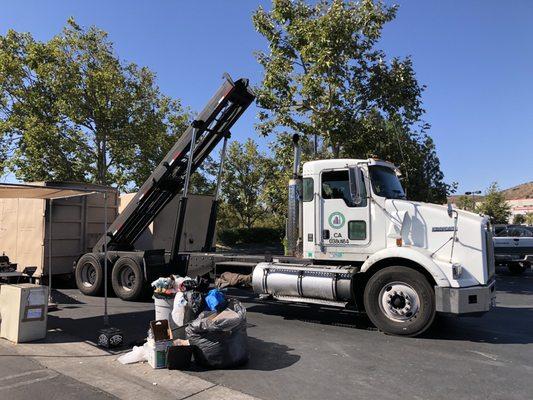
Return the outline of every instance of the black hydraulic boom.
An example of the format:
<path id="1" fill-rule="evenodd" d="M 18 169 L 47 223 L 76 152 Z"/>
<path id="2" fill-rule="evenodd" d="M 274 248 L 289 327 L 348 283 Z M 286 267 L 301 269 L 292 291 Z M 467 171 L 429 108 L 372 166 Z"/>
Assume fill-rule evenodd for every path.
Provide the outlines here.
<path id="1" fill-rule="evenodd" d="M 225 73 L 224 82 L 197 117 L 185 131 L 150 176 L 144 183 L 128 205 L 109 227 L 105 235 L 101 237 L 93 248 L 93 252 L 102 252 L 107 240 L 107 249 L 111 251 L 129 251 L 134 250 L 133 244 L 159 213 L 176 195 L 183 193 L 184 200 L 180 205 L 180 213 L 174 239 L 174 253 L 179 245 L 179 235 L 181 231 L 190 175 L 197 169 L 222 139 L 229 136 L 230 129 L 255 98 L 254 94 L 248 86 L 248 80 L 242 79 L 233 82 L 229 76 Z"/>

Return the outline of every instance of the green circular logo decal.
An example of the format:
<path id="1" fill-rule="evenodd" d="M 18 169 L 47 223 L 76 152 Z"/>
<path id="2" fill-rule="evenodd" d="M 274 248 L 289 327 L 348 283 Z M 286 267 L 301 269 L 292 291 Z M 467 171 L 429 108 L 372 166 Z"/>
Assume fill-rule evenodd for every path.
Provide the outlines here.
<path id="1" fill-rule="evenodd" d="M 339 229 L 343 227 L 345 223 L 345 218 L 343 214 L 339 212 L 333 212 L 329 217 L 328 221 L 330 226 L 335 229 Z"/>

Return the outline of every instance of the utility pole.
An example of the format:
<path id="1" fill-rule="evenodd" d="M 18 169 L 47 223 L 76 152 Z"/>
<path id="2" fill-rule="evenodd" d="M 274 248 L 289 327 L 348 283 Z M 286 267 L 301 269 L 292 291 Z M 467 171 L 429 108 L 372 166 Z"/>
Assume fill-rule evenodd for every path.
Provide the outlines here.
<path id="1" fill-rule="evenodd" d="M 483 193 L 479 190 L 475 191 L 471 191 L 465 192 L 465 195 L 471 195 L 472 197 L 472 211 L 475 211 L 475 196 L 476 194 L 480 194 Z"/>

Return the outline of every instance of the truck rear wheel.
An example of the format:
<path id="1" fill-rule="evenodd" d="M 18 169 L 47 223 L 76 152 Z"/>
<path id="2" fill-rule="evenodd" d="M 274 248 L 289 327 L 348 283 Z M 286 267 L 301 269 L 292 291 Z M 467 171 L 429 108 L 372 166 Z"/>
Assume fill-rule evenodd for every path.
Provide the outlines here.
<path id="1" fill-rule="evenodd" d="M 112 271 L 111 278 L 112 286 L 115 293 L 118 297 L 124 300 L 129 301 L 138 299 L 142 294 L 144 286 L 144 278 L 141 266 L 138 260 L 130 257 L 121 257 L 115 264 Z"/>
<path id="2" fill-rule="evenodd" d="M 86 295 L 93 296 L 99 295 L 103 293 L 104 286 L 103 259 L 100 255 L 91 253 L 83 255 L 77 262 L 75 270 L 75 277 L 76 285 L 81 292 Z"/>
<path id="3" fill-rule="evenodd" d="M 433 288 L 423 274 L 411 268 L 400 266 L 391 266 L 378 271 L 369 279 L 364 292 L 364 304 L 368 317 L 377 328 L 388 334 L 408 336 L 417 336 L 426 330 L 433 322 L 435 315 L 435 298 Z"/>

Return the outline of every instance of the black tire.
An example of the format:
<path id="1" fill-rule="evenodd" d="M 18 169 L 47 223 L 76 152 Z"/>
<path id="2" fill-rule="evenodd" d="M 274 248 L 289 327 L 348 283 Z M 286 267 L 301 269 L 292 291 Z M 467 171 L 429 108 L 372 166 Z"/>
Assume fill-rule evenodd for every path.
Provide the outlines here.
<path id="1" fill-rule="evenodd" d="M 104 284 L 104 274 L 103 257 L 97 254 L 89 253 L 82 256 L 77 262 L 75 270 L 75 280 L 77 288 L 84 294 L 90 296 L 95 296 L 103 294 Z"/>
<path id="2" fill-rule="evenodd" d="M 423 274 L 411 268 L 400 266 L 391 266 L 378 271 L 367 282 L 364 293 L 364 304 L 367 315 L 374 325 L 380 330 L 388 334 L 406 336 L 418 336 L 430 327 L 435 317 L 435 298 L 434 289 Z"/>
<path id="3" fill-rule="evenodd" d="M 530 265 L 528 262 L 512 262 L 514 263 L 509 263 L 508 266 L 509 272 L 513 275 L 519 275 L 523 274 Z"/>
<path id="4" fill-rule="evenodd" d="M 120 298 L 127 301 L 131 301 L 139 299 L 142 296 L 144 287 L 144 275 L 139 260 L 129 257 L 120 257 L 113 267 L 111 275 L 111 280 L 113 289 L 116 295 Z"/>

